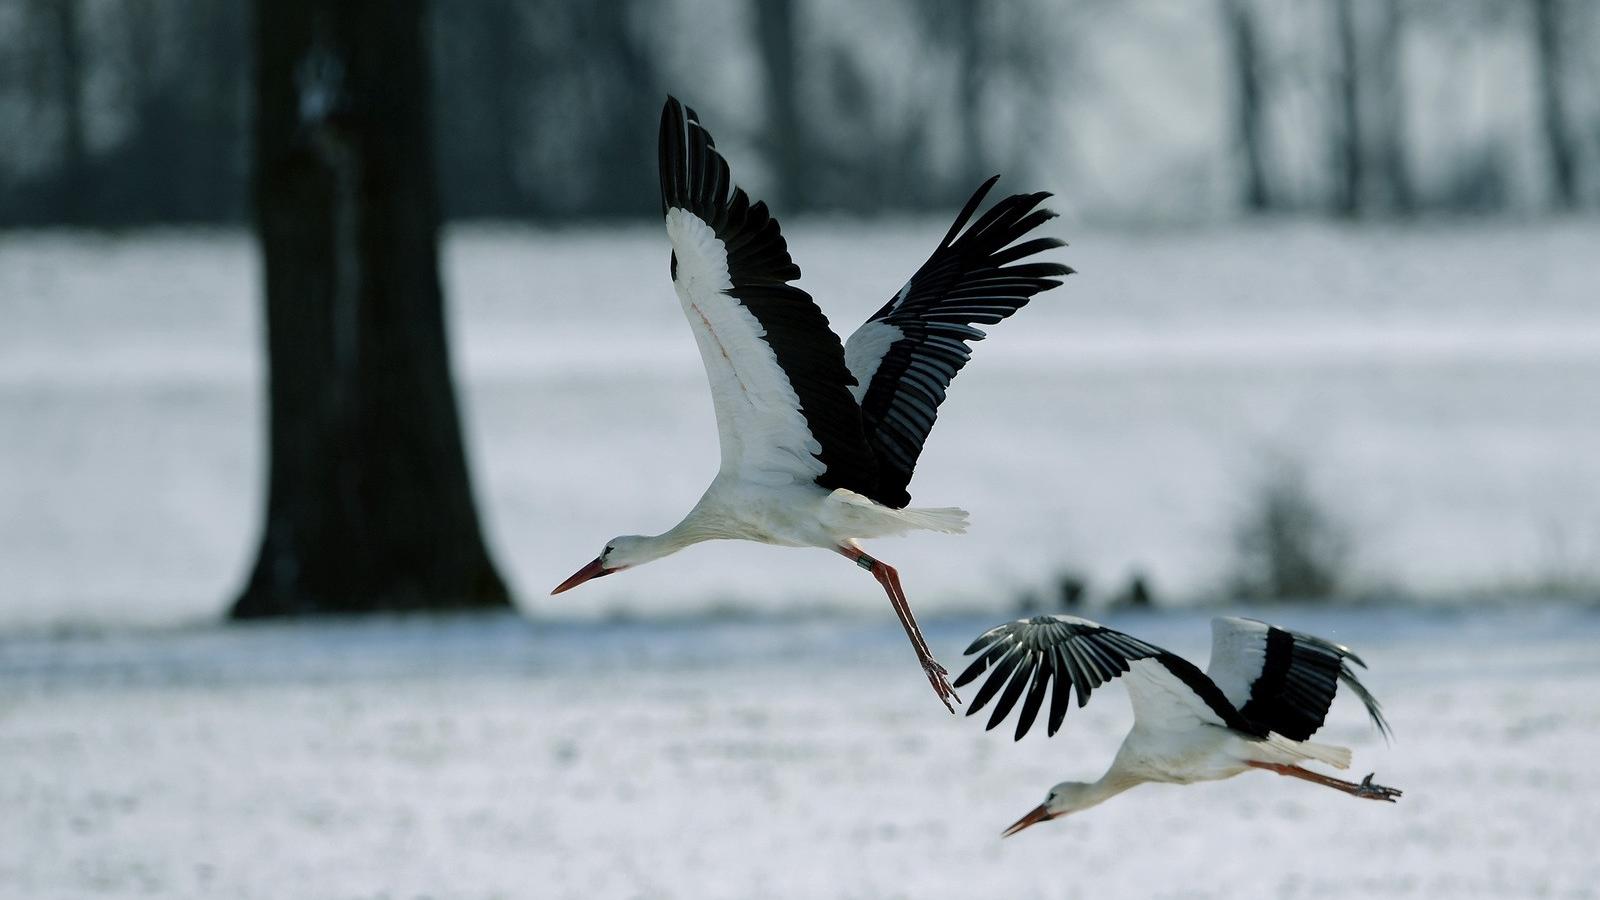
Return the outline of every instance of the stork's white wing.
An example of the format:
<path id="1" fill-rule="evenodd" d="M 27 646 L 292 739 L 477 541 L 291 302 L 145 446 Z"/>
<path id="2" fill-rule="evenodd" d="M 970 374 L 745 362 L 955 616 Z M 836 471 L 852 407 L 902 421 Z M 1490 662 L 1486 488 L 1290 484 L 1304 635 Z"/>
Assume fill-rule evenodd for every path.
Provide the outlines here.
<path id="1" fill-rule="evenodd" d="M 704 362 L 716 414 L 723 470 L 744 479 L 767 484 L 812 481 L 827 471 L 819 456 L 822 448 L 807 426 L 798 397 L 765 340 L 766 330 L 757 318 L 727 292 L 732 286 L 727 269 L 725 246 L 704 221 L 676 207 L 666 214 L 666 227 L 677 261 L 674 285 Z"/>
<path id="2" fill-rule="evenodd" d="M 673 282 L 705 364 L 719 428 L 723 475 L 765 484 L 809 482 L 868 494 L 875 480 L 875 463 L 863 436 L 859 407 L 848 390 L 854 382 L 845 365 L 842 345 L 811 298 L 789 282 L 799 277 L 777 223 L 762 203 L 751 204 L 745 192 L 731 184 L 728 167 L 693 111 L 669 98 L 662 117 L 660 155 L 663 213 L 672 251 Z"/>
<path id="3" fill-rule="evenodd" d="M 1136 725 L 1147 730 L 1190 729 L 1197 723 L 1216 726 L 1228 726 L 1228 720 L 1222 711 L 1208 704 L 1192 677 L 1203 674 L 1185 660 L 1172 654 L 1159 656 L 1133 662 L 1125 679 Z"/>

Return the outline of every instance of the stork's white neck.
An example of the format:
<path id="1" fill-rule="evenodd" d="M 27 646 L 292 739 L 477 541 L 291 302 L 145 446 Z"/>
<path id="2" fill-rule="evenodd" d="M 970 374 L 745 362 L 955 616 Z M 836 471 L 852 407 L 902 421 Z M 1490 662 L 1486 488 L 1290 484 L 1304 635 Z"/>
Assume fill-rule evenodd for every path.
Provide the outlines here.
<path id="1" fill-rule="evenodd" d="M 665 557 L 696 543 L 711 540 L 741 537 L 723 524 L 720 518 L 704 511 L 698 504 L 682 521 L 664 533 L 650 536 L 629 536 L 613 539 L 615 548 L 611 558 L 619 565 L 636 566 Z"/>
<path id="2" fill-rule="evenodd" d="M 683 549 L 696 543 L 714 539 L 718 536 L 707 529 L 692 511 L 685 519 L 664 533 L 646 538 L 647 545 L 658 551 L 657 556 L 665 556 Z"/>
<path id="3" fill-rule="evenodd" d="M 1087 801 L 1086 806 L 1097 805 L 1146 781 L 1144 777 L 1132 773 L 1113 765 L 1100 779 L 1088 785 L 1085 794 Z"/>
<path id="4" fill-rule="evenodd" d="M 1061 815 L 1078 812 L 1095 806 L 1147 780 L 1143 777 L 1132 773 L 1114 764 L 1098 781 L 1088 783 L 1078 782 L 1066 782 L 1055 786 L 1046 804 L 1051 813 Z"/>

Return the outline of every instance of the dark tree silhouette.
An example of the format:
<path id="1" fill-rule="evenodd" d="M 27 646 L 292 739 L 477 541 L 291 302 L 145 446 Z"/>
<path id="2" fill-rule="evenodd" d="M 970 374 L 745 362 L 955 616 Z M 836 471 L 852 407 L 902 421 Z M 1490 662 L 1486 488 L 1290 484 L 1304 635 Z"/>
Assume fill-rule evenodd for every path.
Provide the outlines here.
<path id="1" fill-rule="evenodd" d="M 801 123 L 798 75 L 798 35 L 794 0 L 763 0 L 755 4 L 755 23 L 757 42 L 764 67 L 766 106 L 769 118 L 767 125 L 769 158 L 775 172 L 776 190 L 772 191 L 772 205 L 781 210 L 795 210 L 807 195 L 803 187 L 809 183 L 806 171 L 807 149 Z"/>
<path id="2" fill-rule="evenodd" d="M 1275 201 L 1269 181 L 1266 156 L 1261 50 L 1254 14 L 1245 0 L 1223 0 L 1222 9 L 1233 78 L 1233 110 L 1235 139 L 1243 157 L 1244 169 L 1243 205 L 1248 211 L 1259 212 L 1272 208 Z"/>
<path id="3" fill-rule="evenodd" d="M 508 593 L 483 544 L 469 483 L 449 372 L 436 248 L 439 215 L 434 186 L 423 0 L 257 0 L 253 11 L 256 51 L 254 199 L 265 277 L 270 399 L 270 477 L 264 533 L 254 571 L 231 613 L 239 618 L 312 613 L 508 605 Z"/>
<path id="4" fill-rule="evenodd" d="M 1353 0 L 1332 0 L 1334 21 L 1333 36 L 1337 61 L 1335 68 L 1334 99 L 1329 105 L 1334 170 L 1333 210 L 1342 216 L 1355 216 L 1361 211 L 1365 198 L 1365 160 L 1360 97 L 1361 74 L 1357 26 Z"/>
<path id="5" fill-rule="evenodd" d="M 1391 209 L 1400 216 L 1415 212 L 1416 199 L 1406 153 L 1406 119 L 1404 70 L 1402 52 L 1405 17 L 1401 8 L 1403 0 L 1383 0 L 1381 27 L 1372 48 L 1373 60 L 1370 69 L 1373 79 L 1377 117 L 1374 126 L 1378 165 L 1387 190 Z"/>
<path id="6" fill-rule="evenodd" d="M 1568 120 L 1568 103 L 1563 76 L 1562 16 L 1560 0 L 1533 0 L 1533 20 L 1538 72 L 1542 126 L 1549 167 L 1552 203 L 1560 209 L 1576 208 L 1578 200 L 1576 160 Z"/>
<path id="7" fill-rule="evenodd" d="M 89 169 L 83 105 L 84 83 L 84 63 L 78 0 L 53 0 L 42 7 L 41 12 L 46 14 L 56 62 L 56 76 L 62 120 L 62 140 L 58 182 L 60 213 L 65 224 L 85 224 L 89 204 Z"/>

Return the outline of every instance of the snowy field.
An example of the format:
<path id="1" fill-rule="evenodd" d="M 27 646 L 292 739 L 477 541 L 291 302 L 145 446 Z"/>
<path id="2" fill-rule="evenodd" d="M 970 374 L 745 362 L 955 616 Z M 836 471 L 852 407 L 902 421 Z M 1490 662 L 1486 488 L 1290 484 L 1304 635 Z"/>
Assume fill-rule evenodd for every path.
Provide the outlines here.
<path id="1" fill-rule="evenodd" d="M 997 835 L 1058 780 L 1096 777 L 1130 719 L 1119 688 L 1070 718 L 1062 735 L 1013 743 L 937 706 L 871 579 L 827 554 L 712 544 L 552 600 L 543 594 L 620 532 L 665 530 L 693 502 L 716 466 L 712 417 L 698 360 L 666 281 L 666 245 L 658 230 L 458 230 L 446 247 L 453 339 L 478 493 L 496 555 L 518 591 L 523 616 L 217 627 L 254 551 L 263 490 L 257 260 L 244 234 L 0 235 L 0 897 L 862 897 L 1592 897 L 1599 886 L 1600 608 L 1580 603 L 1487 607 L 1480 601 L 1600 581 L 1600 266 L 1595 222 L 1540 225 L 1346 229 L 1284 222 L 1231 230 L 1106 233 L 1060 224 L 1077 277 L 998 329 L 957 383 L 912 488 L 919 503 L 970 508 L 973 533 L 884 542 L 944 662 L 1064 568 L 1089 574 L 1098 599 L 1141 568 L 1168 602 L 1215 599 L 1235 522 L 1263 454 L 1294 454 L 1356 539 L 1356 583 L 1438 601 L 1421 607 L 1266 610 L 1261 614 L 1351 644 L 1367 658 L 1397 735 L 1388 747 L 1347 701 L 1323 736 L 1356 749 L 1356 768 L 1407 792 L 1393 807 L 1259 774 L 1187 789 L 1146 787 L 1085 814 L 1001 841 Z M 883 226 L 816 220 L 788 229 L 808 287 L 846 332 L 894 291 L 944 229 L 942 221 Z M 1209 613 L 1185 610 L 1109 621 L 1202 660 Z"/>
<path id="2" fill-rule="evenodd" d="M 1213 597 L 1223 577 L 1231 532 L 1263 454 L 1285 452 L 1303 459 L 1317 489 L 1354 533 L 1356 585 L 1443 598 L 1600 581 L 1600 253 L 1600 223 L 1340 227 L 1288 222 L 1229 229 L 1108 231 L 1057 221 L 1049 230 L 1074 242 L 1058 255 L 1082 272 L 995 331 L 956 383 L 911 488 L 917 503 L 968 507 L 975 527 L 966 537 L 922 536 L 877 544 L 875 552 L 900 567 L 919 610 L 986 611 L 1070 568 L 1086 574 L 1101 597 L 1142 568 L 1169 602 Z M 0 628 L 192 623 L 217 617 L 243 578 L 257 540 L 263 484 L 258 262 L 245 234 L 176 232 L 108 236 L 0 235 Z M 717 466 L 712 416 L 697 355 L 667 281 L 667 243 L 657 227 L 610 230 L 457 230 L 446 247 L 454 342 L 478 493 L 495 552 L 529 615 L 694 614 L 723 609 L 886 611 L 876 585 L 838 558 L 744 545 L 708 545 L 551 601 L 543 594 L 620 533 L 663 531 L 691 506 Z M 892 225 L 810 220 L 787 229 L 807 286 L 843 332 L 855 327 L 921 262 L 947 223 L 933 220 Z"/>
<path id="3" fill-rule="evenodd" d="M 1090 811 L 1001 840 L 998 831 L 1037 803 L 1057 780 L 1095 778 L 1108 762 L 1130 717 L 1121 687 L 1106 688 L 1053 739 L 983 732 L 979 719 L 953 719 L 936 704 L 893 624 L 791 622 L 555 625 L 506 616 L 0 638 L 0 897 L 525 898 L 1017 898 L 1594 897 L 1600 884 L 1600 700 L 1600 611 L 1549 606 L 1532 612 L 1256 610 L 1259 614 L 1347 642 L 1364 654 L 1396 734 L 1387 747 L 1351 697 L 1341 696 L 1322 738 L 1354 748 L 1356 769 L 1407 792 L 1393 807 L 1261 773 L 1194 787 L 1145 786 Z M 1122 615 L 1108 621 L 1202 661 L 1210 640 L 1204 614 Z M 948 664 L 991 618 L 944 620 L 930 629 L 930 642 Z"/>

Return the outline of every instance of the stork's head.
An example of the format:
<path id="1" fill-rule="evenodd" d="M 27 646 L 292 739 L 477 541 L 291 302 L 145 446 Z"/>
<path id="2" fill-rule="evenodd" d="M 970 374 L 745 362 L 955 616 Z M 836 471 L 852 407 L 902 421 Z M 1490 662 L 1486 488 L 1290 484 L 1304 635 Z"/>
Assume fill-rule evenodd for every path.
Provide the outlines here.
<path id="1" fill-rule="evenodd" d="M 617 536 L 607 542 L 600 555 L 552 590 L 552 595 L 561 593 L 589 580 L 611 574 L 656 559 L 665 554 L 658 551 L 655 539 L 638 535 Z"/>
<path id="2" fill-rule="evenodd" d="M 1104 798 L 1097 795 L 1093 785 L 1080 782 L 1063 782 L 1051 788 L 1044 802 L 1029 812 L 1002 833 L 1002 837 L 1008 837 L 1035 824 L 1070 814 L 1097 804 Z"/>

